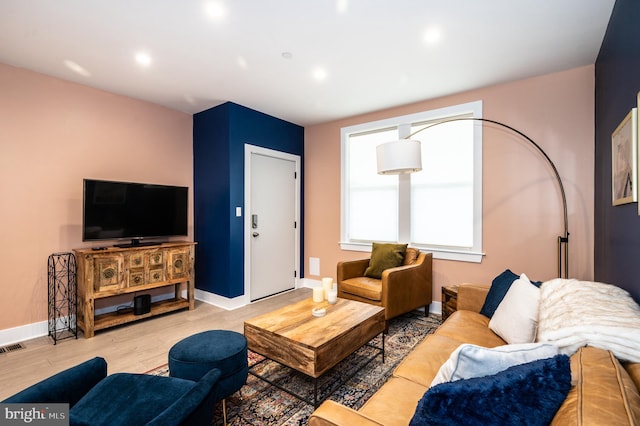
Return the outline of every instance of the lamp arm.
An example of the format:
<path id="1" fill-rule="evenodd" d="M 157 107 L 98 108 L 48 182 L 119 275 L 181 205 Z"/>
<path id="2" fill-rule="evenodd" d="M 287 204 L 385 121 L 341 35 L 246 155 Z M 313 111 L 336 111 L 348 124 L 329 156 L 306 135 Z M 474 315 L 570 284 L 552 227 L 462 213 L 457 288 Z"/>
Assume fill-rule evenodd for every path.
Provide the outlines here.
<path id="1" fill-rule="evenodd" d="M 558 272 L 559 278 L 562 274 L 561 260 L 561 249 L 562 245 L 568 245 L 569 240 L 568 223 L 568 213 L 565 189 L 558 171 L 554 163 L 545 151 L 534 141 L 528 136 L 522 132 L 506 124 L 494 120 L 478 117 L 459 117 L 442 120 L 422 128 L 404 138 L 408 139 L 418 133 L 441 124 L 457 121 L 477 121 L 490 123 L 503 127 L 516 133 L 533 145 L 546 160 L 551 167 L 553 171 L 559 187 L 561 194 L 563 206 L 564 220 L 564 236 L 558 236 Z M 565 278 L 568 278 L 568 247 L 565 247 Z"/>

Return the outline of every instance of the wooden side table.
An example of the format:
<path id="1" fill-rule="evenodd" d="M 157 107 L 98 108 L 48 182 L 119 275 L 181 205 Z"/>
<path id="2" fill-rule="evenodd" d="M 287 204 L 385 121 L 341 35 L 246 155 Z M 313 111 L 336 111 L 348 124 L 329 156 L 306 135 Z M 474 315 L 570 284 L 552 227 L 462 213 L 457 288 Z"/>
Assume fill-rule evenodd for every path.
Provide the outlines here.
<path id="1" fill-rule="evenodd" d="M 442 321 L 446 320 L 451 314 L 457 310 L 457 301 L 458 291 L 459 285 L 452 285 L 450 286 L 442 286 Z"/>

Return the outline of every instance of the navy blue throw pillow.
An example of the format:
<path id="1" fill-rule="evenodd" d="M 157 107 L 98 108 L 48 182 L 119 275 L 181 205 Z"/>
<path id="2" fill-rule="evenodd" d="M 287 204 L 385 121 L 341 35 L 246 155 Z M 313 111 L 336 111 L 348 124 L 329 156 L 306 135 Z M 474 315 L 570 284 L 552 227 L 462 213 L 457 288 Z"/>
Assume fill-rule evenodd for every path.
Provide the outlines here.
<path id="1" fill-rule="evenodd" d="M 564 401 L 571 388 L 571 377 L 569 357 L 564 355 L 557 356 L 511 367 L 494 375 L 443 383 L 437 385 L 429 389 L 418 403 L 416 411 L 409 426 L 436 425 L 443 426 L 452 425 L 517 425 L 540 426 L 549 424 Z"/>
<path id="2" fill-rule="evenodd" d="M 480 313 L 489 318 L 491 318 L 500 303 L 503 299 L 513 282 L 520 277 L 514 273 L 509 269 L 507 269 L 493 280 L 490 288 Z"/>

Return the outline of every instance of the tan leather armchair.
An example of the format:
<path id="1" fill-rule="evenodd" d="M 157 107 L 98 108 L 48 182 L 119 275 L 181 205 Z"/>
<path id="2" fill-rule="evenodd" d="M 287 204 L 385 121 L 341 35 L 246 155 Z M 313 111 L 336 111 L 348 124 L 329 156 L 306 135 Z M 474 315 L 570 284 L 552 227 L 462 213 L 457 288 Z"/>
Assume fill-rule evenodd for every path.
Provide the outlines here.
<path id="1" fill-rule="evenodd" d="M 432 301 L 432 253 L 422 253 L 418 252 L 417 256 L 411 256 L 409 252 L 417 249 L 409 248 L 404 260 L 410 262 L 401 266 L 384 270 L 381 279 L 377 279 L 364 276 L 364 272 L 369 265 L 369 259 L 339 262 L 337 266 L 337 279 L 338 297 L 354 300 L 384 307 L 386 320 L 421 307 L 425 307 L 425 316 L 429 311 L 429 306 Z M 411 262 L 410 258 L 416 259 Z"/>

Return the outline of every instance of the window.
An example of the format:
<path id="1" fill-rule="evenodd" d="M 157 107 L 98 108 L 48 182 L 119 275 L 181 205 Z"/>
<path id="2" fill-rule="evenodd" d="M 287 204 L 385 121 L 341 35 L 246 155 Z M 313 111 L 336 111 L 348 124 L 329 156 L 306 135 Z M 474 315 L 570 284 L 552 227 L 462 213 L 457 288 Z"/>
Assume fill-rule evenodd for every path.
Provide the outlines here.
<path id="1" fill-rule="evenodd" d="M 353 126 L 342 129 L 342 200 L 341 245 L 343 249 L 369 251 L 372 242 L 407 242 L 411 245 L 435 253 L 433 257 L 480 262 L 482 255 L 481 239 L 482 209 L 481 201 L 482 197 L 482 128 L 481 123 L 472 121 L 456 121 L 433 125 L 448 119 L 464 117 L 482 117 L 482 105 L 479 101 L 471 103 Z M 376 146 L 382 143 L 407 137 L 416 132 L 421 132 L 411 138 L 421 141 L 423 171 L 408 175 L 378 175 L 376 167 Z"/>

